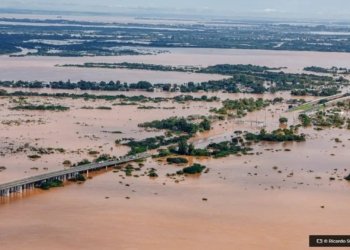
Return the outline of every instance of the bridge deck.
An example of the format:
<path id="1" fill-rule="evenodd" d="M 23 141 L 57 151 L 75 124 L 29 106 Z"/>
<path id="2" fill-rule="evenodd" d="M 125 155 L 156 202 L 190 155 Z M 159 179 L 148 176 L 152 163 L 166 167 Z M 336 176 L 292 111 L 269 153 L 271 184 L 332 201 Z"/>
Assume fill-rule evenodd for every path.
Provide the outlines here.
<path id="1" fill-rule="evenodd" d="M 69 169 L 56 171 L 48 173 L 30 177 L 10 182 L 2 184 L 0 184 L 0 191 L 7 190 L 9 189 L 40 182 L 51 179 L 72 174 L 89 171 L 90 170 L 100 169 L 106 167 L 108 167 L 125 163 L 136 160 L 144 159 L 149 157 L 151 155 L 144 153 L 146 154 L 141 154 L 134 156 L 125 157 L 117 160 L 101 162 L 99 163 L 95 163 L 74 167 Z"/>

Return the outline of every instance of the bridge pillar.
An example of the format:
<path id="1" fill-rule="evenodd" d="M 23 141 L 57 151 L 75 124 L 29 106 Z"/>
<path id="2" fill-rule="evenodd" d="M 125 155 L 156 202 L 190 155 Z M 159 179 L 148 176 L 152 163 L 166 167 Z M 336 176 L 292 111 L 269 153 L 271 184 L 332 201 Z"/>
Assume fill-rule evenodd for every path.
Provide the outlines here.
<path id="1" fill-rule="evenodd" d="M 4 189 L 6 190 L 2 190 L 2 196 L 6 196 L 6 197 L 10 196 L 10 189 Z"/>

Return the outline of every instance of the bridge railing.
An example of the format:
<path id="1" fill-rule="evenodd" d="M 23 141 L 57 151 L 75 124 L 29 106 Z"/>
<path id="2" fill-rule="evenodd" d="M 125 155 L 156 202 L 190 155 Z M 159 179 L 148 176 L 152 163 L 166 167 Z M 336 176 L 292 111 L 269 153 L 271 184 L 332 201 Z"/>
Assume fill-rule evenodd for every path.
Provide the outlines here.
<path id="1" fill-rule="evenodd" d="M 39 175 L 29 177 L 14 181 L 6 183 L 0 184 L 0 191 L 7 189 L 14 188 L 18 186 L 21 186 L 30 184 L 34 184 L 38 182 L 67 175 L 86 171 L 121 164 L 132 161 L 146 158 L 152 156 L 147 153 L 141 153 L 141 154 L 126 156 L 121 157 L 111 160 L 100 162 L 92 163 L 84 165 L 73 167 L 69 169 L 56 171 Z"/>

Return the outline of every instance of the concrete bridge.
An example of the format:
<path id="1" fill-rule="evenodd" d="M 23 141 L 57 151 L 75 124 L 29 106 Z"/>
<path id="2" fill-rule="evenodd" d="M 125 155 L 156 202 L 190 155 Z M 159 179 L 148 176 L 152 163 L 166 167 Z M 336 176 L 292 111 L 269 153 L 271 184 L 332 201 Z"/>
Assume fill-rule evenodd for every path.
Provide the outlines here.
<path id="1" fill-rule="evenodd" d="M 348 100 L 350 97 L 350 92 L 346 92 L 346 93 L 337 94 L 332 96 L 325 97 L 317 99 L 314 100 L 303 104 L 297 107 L 291 109 L 288 111 L 300 111 L 303 113 L 307 113 L 312 112 L 318 108 L 322 105 L 328 106 L 340 101 Z"/>
<path id="2" fill-rule="evenodd" d="M 11 193 L 20 193 L 27 189 L 32 189 L 39 185 L 48 181 L 57 180 L 63 181 L 68 180 L 75 177 L 79 174 L 87 174 L 91 171 L 97 170 L 114 166 L 137 160 L 145 159 L 151 156 L 150 154 L 146 153 L 136 155 L 132 156 L 125 156 L 118 159 L 106 161 L 105 162 L 93 163 L 70 168 L 70 169 L 56 171 L 26 178 L 14 181 L 8 183 L 0 184 L 0 196 L 10 196 Z"/>
<path id="3" fill-rule="evenodd" d="M 315 105 L 317 105 L 321 103 L 325 103 L 331 101 L 344 97 L 348 95 L 348 93 L 339 93 L 341 94 L 331 95 L 333 96 L 328 96 L 316 99 L 312 101 L 308 102 L 308 104 Z"/>

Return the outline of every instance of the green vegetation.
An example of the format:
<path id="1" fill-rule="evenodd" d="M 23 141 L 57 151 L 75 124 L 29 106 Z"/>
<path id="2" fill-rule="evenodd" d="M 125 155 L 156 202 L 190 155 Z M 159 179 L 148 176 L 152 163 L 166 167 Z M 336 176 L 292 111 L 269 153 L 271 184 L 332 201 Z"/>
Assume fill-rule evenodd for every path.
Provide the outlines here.
<path id="1" fill-rule="evenodd" d="M 265 66 L 247 65 L 236 64 L 238 65 L 222 64 L 211 66 L 205 68 L 187 67 L 179 67 L 138 63 L 86 63 L 82 65 L 62 65 L 66 67 L 108 68 L 112 69 L 119 68 L 137 69 L 159 71 L 169 71 L 190 72 L 212 74 L 219 74 L 231 76 L 233 78 L 216 81 L 203 82 L 199 84 L 189 83 L 180 87 L 182 92 L 197 92 L 201 90 L 207 91 L 211 90 L 224 90 L 230 92 L 240 92 L 263 93 L 269 90 L 273 92 L 279 90 L 293 90 L 293 95 L 330 95 L 339 89 L 335 86 L 332 88 L 319 90 L 307 88 L 305 86 L 312 86 L 317 87 L 321 85 L 329 85 L 331 82 L 334 86 L 334 80 L 330 77 L 314 75 L 298 74 L 289 74 L 281 71 L 275 72 L 283 68 L 270 68 Z M 138 84 L 137 85 L 139 89 L 151 89 L 154 87 L 149 84 Z M 157 85 L 164 90 L 170 90 L 174 88 L 165 85 Z M 274 83 L 267 87 L 264 86 L 264 82 Z M 337 81 L 348 82 L 343 77 Z M 130 87 L 134 88 L 137 86 L 133 85 Z M 214 84 L 218 85 L 216 89 Z M 317 69 L 313 69 L 318 73 Z M 124 85 L 124 88 L 129 87 Z"/>
<path id="2" fill-rule="evenodd" d="M 159 89 L 169 92 L 174 92 L 179 90 L 183 93 L 190 93 L 202 91 L 208 92 L 211 91 L 220 91 L 232 93 L 242 92 L 247 93 L 255 93 L 259 94 L 267 92 L 286 91 L 292 91 L 292 95 L 331 95 L 339 91 L 340 86 L 348 85 L 349 81 L 343 77 L 336 78 L 329 76 L 324 76 L 308 74 L 296 74 L 286 73 L 276 68 L 271 68 L 252 65 L 232 65 L 226 64 L 210 66 L 206 68 L 195 69 L 193 68 L 179 68 L 168 66 L 140 64 L 128 64 L 122 67 L 130 67 L 145 68 L 149 70 L 168 70 L 172 71 L 177 70 L 211 74 L 220 74 L 229 76 L 229 78 L 213 81 L 202 82 L 198 83 L 190 82 L 179 85 L 177 84 L 152 84 L 146 81 L 140 81 L 136 83 L 121 83 L 120 81 L 100 82 L 81 81 L 74 83 L 69 81 L 65 82 L 51 82 L 48 84 L 38 81 L 29 82 L 21 81 L 4 81 L 0 82 L 0 86 L 9 87 L 43 88 L 48 86 L 53 89 L 70 89 L 115 91 L 124 91 L 135 90 L 152 91 Z M 215 98 L 211 98 L 203 101 L 210 101 L 215 100 Z M 103 67 L 107 66 L 104 63 Z M 193 98 L 194 100 L 199 98 Z"/>
<path id="3" fill-rule="evenodd" d="M 345 180 L 350 181 L 350 174 L 344 178 Z"/>
<path id="4" fill-rule="evenodd" d="M 128 164 L 124 169 L 123 171 L 125 172 L 125 175 L 129 177 L 133 175 L 132 174 L 135 169 L 131 164 Z"/>
<path id="5" fill-rule="evenodd" d="M 310 92 L 310 94 L 325 95 L 330 95 L 334 89 L 338 90 L 341 85 L 346 85 L 350 82 L 344 78 L 334 78 L 330 76 L 325 76 L 306 74 L 294 74 L 261 69 L 257 66 L 248 65 L 216 65 L 201 71 L 204 73 L 212 73 L 223 74 L 231 76 L 230 78 L 221 80 L 198 83 L 189 83 L 181 87 L 181 92 L 215 91 L 219 91 L 219 90 L 231 93 L 243 92 L 246 93 L 255 93 L 259 94 L 268 92 L 300 90 L 313 89 L 318 91 L 314 92 Z M 257 67 L 257 69 L 251 69 Z"/>
<path id="6" fill-rule="evenodd" d="M 106 110 L 112 110 L 112 108 L 110 107 L 104 106 L 100 106 L 95 109 Z"/>
<path id="7" fill-rule="evenodd" d="M 70 160 L 64 160 L 62 164 L 66 166 L 71 166 L 72 164 Z"/>
<path id="8" fill-rule="evenodd" d="M 153 168 L 151 168 L 148 172 L 148 174 L 147 175 L 152 178 L 157 178 L 158 177 L 157 170 Z"/>
<path id="9" fill-rule="evenodd" d="M 190 122 L 186 119 L 185 118 L 171 117 L 171 118 L 149 122 L 144 123 L 139 125 L 141 127 L 149 128 L 164 129 L 169 130 L 173 132 L 181 132 L 186 133 L 191 135 L 196 133 L 200 131 L 210 130 L 211 123 L 208 119 L 204 118 L 203 121 L 198 124 Z"/>
<path id="10" fill-rule="evenodd" d="M 220 64 L 212 66 L 200 69 L 199 72 L 204 73 L 222 74 L 225 75 L 233 75 L 239 73 L 264 73 L 268 71 L 280 70 L 283 68 L 272 68 L 264 66 L 260 66 L 248 64 L 247 65 L 239 64 L 234 65 L 230 64 Z"/>
<path id="11" fill-rule="evenodd" d="M 44 111 L 65 111 L 69 110 L 69 107 L 67 107 L 59 105 L 21 105 L 11 108 L 14 110 L 27 110 Z"/>
<path id="12" fill-rule="evenodd" d="M 209 150 L 211 156 L 215 158 L 219 158 L 226 157 L 230 155 L 246 154 L 248 154 L 248 152 L 252 150 L 251 148 L 247 147 L 246 147 L 244 143 L 240 137 L 235 137 L 237 138 L 234 138 L 230 141 L 226 141 L 218 143 L 213 143 L 208 145 L 207 149 Z"/>
<path id="13" fill-rule="evenodd" d="M 183 168 L 183 170 L 177 172 L 178 175 L 186 174 L 190 175 L 197 174 L 201 174 L 206 168 L 207 167 L 197 163 L 189 167 Z"/>
<path id="14" fill-rule="evenodd" d="M 121 134 L 124 132 L 118 131 L 109 131 L 103 130 L 105 131 L 100 131 L 104 133 L 117 134 Z"/>
<path id="15" fill-rule="evenodd" d="M 312 125 L 312 120 L 308 115 L 304 114 L 300 114 L 298 118 L 301 123 L 303 127 L 307 127 Z"/>
<path id="16" fill-rule="evenodd" d="M 280 117 L 279 119 L 279 123 L 281 124 L 285 124 L 288 123 L 288 118 L 284 117 Z"/>
<path id="17" fill-rule="evenodd" d="M 184 138 L 178 142 L 177 147 L 169 148 L 170 151 L 174 154 L 184 155 L 195 156 L 199 157 L 202 156 L 210 156 L 210 154 L 207 149 L 196 149 L 192 143 L 190 144 L 188 143 L 186 138 Z"/>
<path id="18" fill-rule="evenodd" d="M 60 67 L 69 67 L 92 68 L 106 68 L 111 69 L 122 68 L 143 70 L 156 71 L 170 71 L 198 73 L 215 74 L 231 75 L 237 73 L 246 73 L 257 72 L 262 73 L 266 71 L 279 70 L 283 68 L 271 68 L 264 66 L 248 65 L 244 65 L 240 64 L 236 65 L 224 64 L 211 66 L 204 68 L 195 67 L 191 66 L 181 66 L 181 67 L 165 65 L 146 64 L 142 63 L 130 63 L 126 62 L 120 63 L 96 63 L 88 62 L 90 63 L 78 64 L 71 64 L 57 65 Z"/>
<path id="19" fill-rule="evenodd" d="M 124 170 L 125 175 L 129 177 L 131 177 L 133 173 L 134 169 L 134 167 L 133 166 L 129 164 L 129 165 L 126 166 Z"/>
<path id="20" fill-rule="evenodd" d="M 94 107 L 90 106 L 85 106 L 81 107 L 81 109 L 85 109 L 90 110 L 94 109 Z"/>
<path id="21" fill-rule="evenodd" d="M 111 159 L 112 157 L 110 155 L 106 154 L 104 154 L 100 155 L 98 158 L 97 157 L 94 161 L 98 163 L 101 162 L 107 161 Z"/>
<path id="22" fill-rule="evenodd" d="M 199 127 L 200 130 L 209 131 L 211 128 L 211 123 L 209 119 L 205 118 L 204 117 L 203 121 L 200 122 Z"/>
<path id="23" fill-rule="evenodd" d="M 340 115 L 340 110 L 338 109 L 330 109 L 332 110 L 322 111 L 318 111 L 312 118 L 312 122 L 314 126 L 323 127 L 333 127 L 342 128 L 345 124 L 347 120 L 346 119 L 346 118 Z"/>
<path id="24" fill-rule="evenodd" d="M 169 164 L 187 164 L 188 162 L 189 161 L 185 158 L 181 157 L 170 157 L 166 159 Z"/>
<path id="25" fill-rule="evenodd" d="M 167 97 L 147 97 L 143 95 L 128 96 L 124 95 L 97 95 L 85 93 L 83 94 L 57 93 L 53 94 L 47 93 L 29 92 L 19 91 L 9 92 L 0 88 L 0 96 L 13 97 L 42 97 L 65 98 L 77 99 L 92 100 L 98 100 L 113 101 L 120 100 L 121 102 L 113 104 L 114 105 L 126 106 L 127 105 L 138 105 L 138 103 L 149 103 L 147 102 L 156 103 L 172 101 L 179 103 L 183 103 L 187 101 L 204 102 L 210 102 L 219 101 L 219 98 L 215 97 L 209 97 L 205 95 L 199 98 L 194 97 L 189 95 L 179 95 L 172 98 L 171 97 L 165 98 Z M 94 109 L 94 107 L 90 106 L 83 106 L 82 109 Z M 10 85 L 6 87 L 11 87 L 11 83 Z M 0 82 L 0 86 L 3 84 Z M 20 85 L 17 87 L 21 87 Z"/>
<path id="26" fill-rule="evenodd" d="M 94 150 L 92 150 L 87 153 L 90 155 L 97 155 L 101 152 Z"/>
<path id="27" fill-rule="evenodd" d="M 313 72 L 318 73 L 336 74 L 349 74 L 350 72 L 350 70 L 349 69 L 340 67 L 340 68 L 334 66 L 330 68 L 326 68 L 314 66 L 310 66 L 312 67 L 305 67 L 304 70 L 305 71 Z"/>
<path id="28" fill-rule="evenodd" d="M 303 134 L 297 135 L 295 129 L 291 128 L 289 129 L 279 129 L 275 130 L 270 133 L 267 133 L 265 129 L 262 129 L 259 134 L 248 133 L 245 135 L 245 139 L 249 141 L 256 141 L 254 142 L 263 141 L 278 142 L 293 141 L 300 142 L 305 141 L 305 135 Z"/>
<path id="29" fill-rule="evenodd" d="M 83 160 L 75 164 L 73 164 L 73 167 L 77 166 L 88 165 L 86 164 L 91 164 L 91 162 L 89 160 L 85 159 L 83 159 Z"/>
<path id="30" fill-rule="evenodd" d="M 161 109 L 159 107 L 149 106 L 139 106 L 138 109 L 150 110 L 153 109 Z"/>
<path id="31" fill-rule="evenodd" d="M 157 149 L 163 146 L 167 146 L 169 145 L 178 143 L 181 140 L 186 140 L 190 137 L 188 136 L 183 136 L 166 138 L 165 136 L 157 136 L 155 137 L 147 138 L 141 141 L 129 140 L 130 141 L 122 144 L 128 146 L 131 148 L 129 155 L 132 155 L 145 152 L 148 150 Z M 121 143 L 119 142 L 121 141 L 116 141 L 117 144 Z"/>
<path id="32" fill-rule="evenodd" d="M 341 92 L 337 86 L 333 86 L 335 87 L 323 87 L 316 89 L 311 89 L 309 88 L 292 90 L 291 93 L 292 95 L 297 96 L 308 96 L 306 95 L 313 96 L 330 96 L 338 94 Z"/>
<path id="33" fill-rule="evenodd" d="M 188 144 L 187 140 L 185 139 L 180 140 L 176 148 L 169 149 L 172 153 L 182 155 L 186 155 L 200 157 L 211 157 L 218 158 L 225 157 L 231 155 L 246 154 L 253 149 L 245 146 L 243 138 L 239 137 L 235 137 L 230 141 L 226 141 L 218 143 L 213 143 L 209 144 L 206 148 L 201 149 L 195 148 L 193 144 Z"/>
<path id="34" fill-rule="evenodd" d="M 167 149 L 159 149 L 158 151 L 158 155 L 155 157 L 165 157 L 171 155 L 171 152 Z"/>
<path id="35" fill-rule="evenodd" d="M 190 95 L 178 95 L 180 96 L 175 96 L 174 99 L 177 102 L 182 103 L 192 101 L 192 102 L 195 101 L 212 102 L 219 101 L 220 99 L 220 98 L 215 96 L 209 97 L 205 95 L 201 96 L 200 98 L 194 97 Z"/>
<path id="36" fill-rule="evenodd" d="M 270 103 L 274 103 L 274 101 L 264 100 L 261 98 L 256 99 L 252 98 L 242 98 L 244 99 L 232 100 L 227 100 L 223 101 L 223 107 L 219 109 L 212 109 L 211 111 L 221 115 L 227 115 L 231 114 L 231 111 L 235 111 L 235 112 L 234 116 L 240 118 L 246 116 L 248 112 L 252 112 L 255 111 L 260 110 L 270 105 Z M 280 98 L 278 101 L 281 102 Z"/>
<path id="37" fill-rule="evenodd" d="M 50 148 L 36 147 L 32 146 L 28 144 L 25 144 L 25 145 L 18 148 L 17 148 L 16 152 L 25 152 L 30 153 L 32 154 L 28 155 L 28 158 L 33 159 L 33 160 L 41 158 L 42 155 L 48 155 L 58 153 L 63 153 L 66 151 L 62 148 L 54 148 L 48 147 Z"/>
<path id="38" fill-rule="evenodd" d="M 28 155 L 27 157 L 33 160 L 35 160 L 41 158 L 41 156 L 39 155 Z"/>
<path id="39" fill-rule="evenodd" d="M 63 182 L 59 180 L 49 180 L 45 182 L 42 182 L 38 187 L 44 190 L 48 190 L 52 188 L 62 187 L 63 186 Z"/>
<path id="40" fill-rule="evenodd" d="M 171 98 L 167 98 L 157 97 L 153 98 L 142 95 L 135 96 L 117 95 L 97 95 L 85 93 L 83 94 L 58 93 L 52 94 L 48 93 L 28 92 L 21 91 L 7 92 L 6 90 L 0 89 L 0 96 L 15 97 L 42 97 L 65 98 L 77 99 L 92 100 L 103 100 L 110 101 L 121 100 L 125 102 L 150 102 L 159 103 L 159 102 L 172 100 Z M 91 109 L 91 107 L 85 106 L 86 109 Z M 1 86 L 1 81 L 0 84 Z"/>
<path id="41" fill-rule="evenodd" d="M 69 64 L 59 65 L 59 67 L 69 67 L 90 68 L 101 68 L 114 69 L 121 68 L 142 70 L 157 71 L 168 71 L 187 72 L 194 72 L 199 70 L 199 68 L 191 67 L 180 67 L 161 65 L 150 64 L 136 63 L 130 63 L 126 62 L 120 63 L 99 63 L 87 62 L 89 63 L 79 64 Z"/>
<path id="42" fill-rule="evenodd" d="M 189 150 L 190 152 L 189 148 L 190 146 L 188 144 L 186 139 L 181 139 L 178 143 L 178 147 L 177 152 L 178 154 L 183 155 L 189 154 Z M 193 145 L 192 143 L 191 145 Z"/>
<path id="43" fill-rule="evenodd" d="M 303 103 L 305 104 L 302 104 L 296 107 L 291 109 L 292 111 L 297 110 L 306 111 L 311 110 L 314 106 L 312 104 L 308 103 Z"/>

